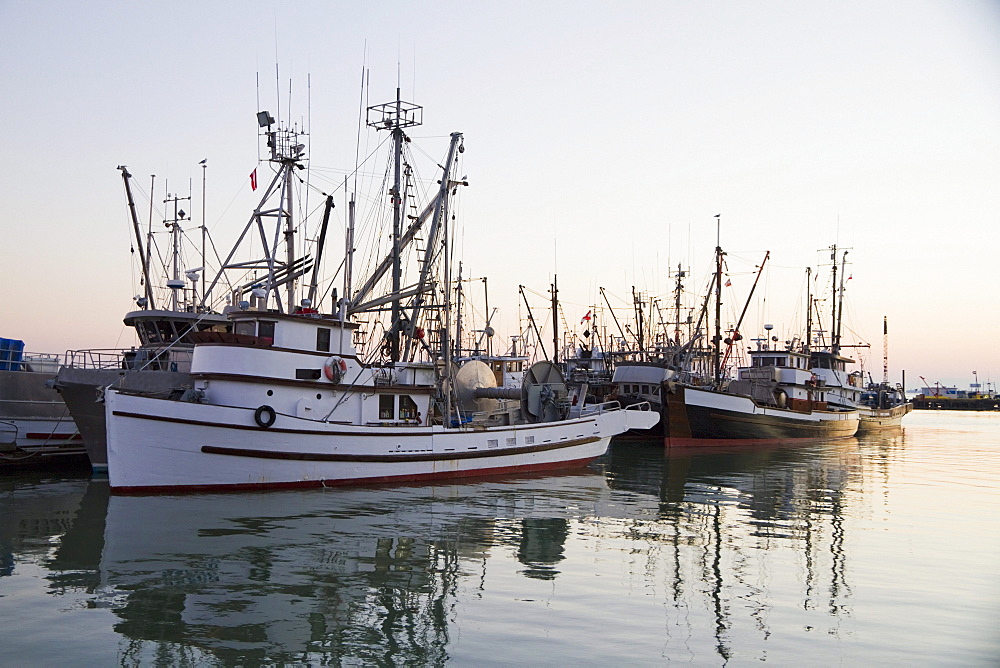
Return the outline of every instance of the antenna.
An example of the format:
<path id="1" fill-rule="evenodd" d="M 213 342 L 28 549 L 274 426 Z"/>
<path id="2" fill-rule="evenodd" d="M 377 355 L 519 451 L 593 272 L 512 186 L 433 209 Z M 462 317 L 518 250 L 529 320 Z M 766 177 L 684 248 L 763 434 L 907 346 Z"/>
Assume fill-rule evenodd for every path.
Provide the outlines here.
<path id="1" fill-rule="evenodd" d="M 360 145 L 362 130 L 364 123 L 366 79 L 367 70 L 363 62 L 361 74 L 359 97 L 359 111 L 355 161 L 353 194 L 357 195 L 357 176 L 359 168 L 360 156 Z M 349 298 L 350 294 L 345 294 L 345 297 Z"/>
<path id="2" fill-rule="evenodd" d="M 203 178 L 202 187 L 202 226 L 201 224 L 202 236 L 201 263 L 203 268 L 206 264 L 205 259 L 207 240 L 206 207 L 207 159 L 207 158 L 199 162 L 202 167 Z M 202 307 L 204 307 L 206 299 L 205 290 L 205 272 L 202 272 L 201 281 Z"/>
<path id="3" fill-rule="evenodd" d="M 883 321 L 883 383 L 888 385 L 888 339 L 887 316 L 884 316 Z"/>
<path id="4" fill-rule="evenodd" d="M 259 70 L 256 74 L 256 100 L 257 102 L 256 109 L 261 109 L 260 100 L 260 91 L 259 74 Z M 260 148 L 260 143 L 261 142 L 257 141 L 257 162 L 260 163 L 261 161 Z M 258 120 L 260 126 L 260 115 L 258 112 Z"/>
<path id="5" fill-rule="evenodd" d="M 277 55 L 277 36 L 276 38 L 275 49 L 276 53 L 275 60 L 275 80 L 276 90 L 277 118 L 279 125 L 281 122 L 280 99 L 280 90 L 279 67 Z"/>

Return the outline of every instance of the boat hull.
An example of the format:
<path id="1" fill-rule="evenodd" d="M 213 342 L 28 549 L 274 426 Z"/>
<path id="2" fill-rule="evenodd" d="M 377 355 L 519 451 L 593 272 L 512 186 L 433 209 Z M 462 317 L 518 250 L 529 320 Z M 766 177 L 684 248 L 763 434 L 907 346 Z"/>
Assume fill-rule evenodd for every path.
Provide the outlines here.
<path id="1" fill-rule="evenodd" d="M 859 431 L 863 432 L 897 428 L 901 426 L 902 418 L 914 409 L 912 403 L 907 403 L 885 409 L 869 408 L 863 408 L 859 409 L 860 422 L 859 425 Z"/>
<path id="2" fill-rule="evenodd" d="M 191 382 L 190 374 L 185 372 L 151 370 L 95 369 L 64 366 L 59 370 L 55 385 L 78 428 L 93 471 L 107 471 L 107 452 L 106 414 L 103 400 L 104 388 L 111 386 L 135 391 L 168 393 L 173 390 Z"/>
<path id="3" fill-rule="evenodd" d="M 53 377 L 51 373 L 20 371 L 0 371 L 0 468 L 16 465 L 43 465 L 51 463 L 76 463 L 83 460 L 85 453 L 76 425 L 59 395 L 45 384 Z"/>
<path id="4" fill-rule="evenodd" d="M 859 416 L 858 411 L 836 411 L 824 410 L 802 411 L 760 405 L 749 397 L 689 387 L 678 387 L 672 392 L 666 394 L 663 419 L 665 431 L 665 441 L 668 446 L 719 445 L 763 443 L 787 441 L 813 441 L 854 436 L 858 430 Z"/>
<path id="5" fill-rule="evenodd" d="M 382 426 L 336 424 L 277 414 L 271 427 L 261 427 L 255 422 L 254 409 L 180 402 L 110 391 L 106 393 L 109 481 L 114 493 L 143 493 L 350 485 L 467 477 L 582 466 L 606 452 L 611 438 L 631 427 L 648 427 L 659 417 L 651 411 L 611 410 L 566 421 L 501 427 Z"/>

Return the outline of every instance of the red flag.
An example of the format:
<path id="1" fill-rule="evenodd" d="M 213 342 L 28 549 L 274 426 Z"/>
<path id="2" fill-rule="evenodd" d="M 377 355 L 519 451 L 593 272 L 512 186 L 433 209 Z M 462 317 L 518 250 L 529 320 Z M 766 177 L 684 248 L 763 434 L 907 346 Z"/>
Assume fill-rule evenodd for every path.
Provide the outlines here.
<path id="1" fill-rule="evenodd" d="M 250 180 L 252 191 L 255 191 L 257 187 L 256 170 L 255 168 L 252 173 L 250 175 Z"/>
<path id="2" fill-rule="evenodd" d="M 581 319 L 581 323 L 582 325 L 585 321 L 589 321 L 591 319 L 591 315 L 592 311 L 588 310 L 587 314 Z"/>
<path id="3" fill-rule="evenodd" d="M 725 282 L 725 287 L 731 287 L 731 280 L 727 279 L 726 284 Z"/>

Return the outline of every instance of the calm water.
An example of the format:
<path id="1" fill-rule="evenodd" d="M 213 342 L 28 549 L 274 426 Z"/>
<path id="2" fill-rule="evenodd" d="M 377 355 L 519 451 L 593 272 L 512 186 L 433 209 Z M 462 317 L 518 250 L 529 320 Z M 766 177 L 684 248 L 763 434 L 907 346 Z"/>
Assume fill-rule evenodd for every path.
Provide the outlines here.
<path id="1" fill-rule="evenodd" d="M 77 477 L 5 477 L 0 491 L 0 665 L 538 665 L 750 665 L 996 665 L 1000 660 L 1000 414 L 915 412 L 902 432 L 809 446 L 695 455 L 669 454 L 654 445 L 620 442 L 592 468 L 568 474 L 421 486 L 193 496 L 109 497 L 106 481 Z"/>

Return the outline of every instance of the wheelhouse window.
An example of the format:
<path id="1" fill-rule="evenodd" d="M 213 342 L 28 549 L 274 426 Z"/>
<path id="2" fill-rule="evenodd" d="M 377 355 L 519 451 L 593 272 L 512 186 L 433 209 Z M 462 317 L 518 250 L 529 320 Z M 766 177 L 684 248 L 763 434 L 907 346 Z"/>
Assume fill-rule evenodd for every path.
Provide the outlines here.
<path id="1" fill-rule="evenodd" d="M 395 416 L 395 395 L 388 394 L 379 395 L 379 420 L 392 420 Z"/>
<path id="2" fill-rule="evenodd" d="M 327 352 L 330 352 L 331 332 L 330 328 L 319 327 L 317 328 L 316 351 Z"/>
<path id="3" fill-rule="evenodd" d="M 258 324 L 257 336 L 261 338 L 266 339 L 270 342 L 273 342 L 275 330 L 275 321 L 260 321 Z"/>
<path id="4" fill-rule="evenodd" d="M 256 322 L 254 321 L 241 320 L 235 323 L 235 333 L 239 335 L 243 335 L 256 336 Z"/>
<path id="5" fill-rule="evenodd" d="M 399 395 L 399 418 L 402 420 L 413 420 L 417 419 L 417 406 L 410 396 L 406 395 Z"/>
<path id="6" fill-rule="evenodd" d="M 158 330 L 154 322 L 145 321 L 147 322 L 141 322 L 141 338 L 144 339 L 142 343 L 160 343 L 161 341 Z"/>
<path id="7" fill-rule="evenodd" d="M 170 321 L 157 321 L 157 326 L 162 342 L 166 343 L 170 343 L 177 337 Z"/>

